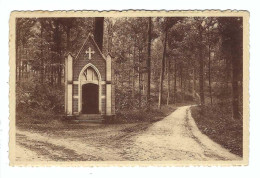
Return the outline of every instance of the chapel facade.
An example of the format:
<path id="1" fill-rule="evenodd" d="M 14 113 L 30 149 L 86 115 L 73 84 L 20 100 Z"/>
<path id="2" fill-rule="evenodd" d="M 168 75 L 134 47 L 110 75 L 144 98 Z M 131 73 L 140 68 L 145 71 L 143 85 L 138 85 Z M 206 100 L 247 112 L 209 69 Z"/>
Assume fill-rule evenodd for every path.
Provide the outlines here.
<path id="1" fill-rule="evenodd" d="M 112 61 L 110 55 L 105 57 L 97 44 L 94 39 L 92 34 L 89 34 L 87 38 L 80 49 L 78 53 L 75 57 L 69 54 L 65 61 L 65 112 L 67 116 L 78 116 L 82 118 L 86 117 L 87 118 L 93 117 L 105 120 L 104 119 L 115 115 L 115 89 L 113 81 L 113 70 Z"/>

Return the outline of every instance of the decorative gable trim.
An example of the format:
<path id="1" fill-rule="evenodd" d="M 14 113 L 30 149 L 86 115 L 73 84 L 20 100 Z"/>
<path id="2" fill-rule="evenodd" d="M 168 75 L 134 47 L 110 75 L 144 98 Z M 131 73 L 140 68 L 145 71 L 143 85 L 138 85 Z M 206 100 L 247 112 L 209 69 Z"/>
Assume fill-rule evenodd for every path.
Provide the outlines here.
<path id="1" fill-rule="evenodd" d="M 94 45 L 98 50 L 98 52 L 106 62 L 106 58 L 105 57 L 98 46 L 94 39 L 92 34 L 90 33 L 89 33 L 86 40 L 84 42 L 80 49 L 75 58 L 74 63 L 76 62 L 79 56 L 82 51 L 88 40 L 92 40 L 92 41 Z"/>

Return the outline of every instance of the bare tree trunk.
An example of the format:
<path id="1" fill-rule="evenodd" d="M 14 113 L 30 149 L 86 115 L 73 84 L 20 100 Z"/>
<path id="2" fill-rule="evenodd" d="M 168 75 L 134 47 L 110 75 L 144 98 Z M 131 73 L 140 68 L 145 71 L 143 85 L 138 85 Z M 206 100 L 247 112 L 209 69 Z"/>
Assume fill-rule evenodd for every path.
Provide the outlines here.
<path id="1" fill-rule="evenodd" d="M 139 107 L 141 107 L 141 101 L 142 93 L 141 78 L 141 74 L 140 59 L 140 52 L 141 54 L 140 49 L 138 49 L 139 54 L 138 57 L 138 77 L 139 91 Z"/>
<path id="2" fill-rule="evenodd" d="M 18 42 L 20 39 L 20 34 L 18 29 L 19 27 L 18 25 L 17 27 L 18 23 L 16 19 L 16 36 L 15 40 L 16 56 L 16 81 L 20 81 L 20 63 L 21 65 L 20 59 L 20 55 L 19 57 L 20 53 L 19 46 L 18 47 Z"/>
<path id="3" fill-rule="evenodd" d="M 232 59 L 232 100 L 233 112 L 232 110 L 233 119 L 238 119 L 239 117 L 239 109 L 238 107 L 239 103 L 238 98 L 239 98 L 238 81 L 238 71 L 239 73 L 237 61 L 236 60 L 238 59 Z"/>
<path id="4" fill-rule="evenodd" d="M 131 68 L 129 68 L 128 71 L 128 87 L 131 88 Z M 131 49 L 130 47 L 128 53 L 129 51 L 128 59 L 129 57 L 129 64 L 127 65 L 131 66 L 131 62 L 130 58 L 131 54 L 130 56 L 131 50 Z"/>
<path id="5" fill-rule="evenodd" d="M 183 70 L 182 63 L 180 63 L 180 68 L 179 66 L 180 70 L 180 76 L 179 77 L 180 85 L 181 93 L 180 91 L 181 95 L 181 100 L 183 103 Z"/>
<path id="6" fill-rule="evenodd" d="M 226 75 L 224 79 L 225 80 L 224 84 L 225 82 L 225 87 L 226 91 L 229 91 L 229 87 L 230 77 L 230 67 L 231 69 L 230 65 L 230 61 L 227 59 L 225 59 L 226 66 L 225 67 L 225 73 Z M 230 48 L 229 50 L 231 50 Z"/>
<path id="7" fill-rule="evenodd" d="M 209 87 L 209 91 L 211 104 L 211 106 L 213 102 L 212 99 L 212 95 L 211 80 L 211 53 L 210 49 L 211 51 L 211 47 L 209 44 L 209 52 L 208 56 L 209 54 L 208 58 L 209 56 L 208 68 L 209 76 L 208 74 L 209 79 L 208 77 Z"/>
<path id="8" fill-rule="evenodd" d="M 183 92 L 184 90 L 183 95 L 183 99 L 185 102 L 185 96 L 187 92 L 188 86 L 187 82 L 188 80 L 188 73 L 189 67 L 188 66 L 184 69 L 186 69 L 184 72 L 184 80 L 183 78 L 184 82 L 184 87 Z"/>
<path id="9" fill-rule="evenodd" d="M 54 83 L 54 72 L 52 64 L 50 67 L 51 67 L 51 79 L 50 82 L 51 80 L 51 85 L 55 84 Z"/>
<path id="10" fill-rule="evenodd" d="M 147 109 L 150 109 L 150 93 L 151 77 L 151 29 L 152 21 L 150 16 L 148 19 L 149 23 L 148 21 L 148 49 L 147 54 L 148 52 L 147 65 Z"/>
<path id="11" fill-rule="evenodd" d="M 44 66 L 43 51 L 43 40 L 42 42 L 43 38 L 43 27 L 41 24 L 40 38 L 41 36 L 41 65 L 40 76 L 40 80 L 42 84 L 44 81 Z"/>
<path id="12" fill-rule="evenodd" d="M 57 71 L 58 73 L 57 82 L 60 87 L 62 82 L 61 81 L 62 75 L 61 62 L 61 57 L 60 59 Z"/>
<path id="13" fill-rule="evenodd" d="M 174 60 L 174 64 L 175 62 L 174 67 L 174 104 L 176 104 L 176 100 L 177 86 L 177 59 L 175 56 Z"/>
<path id="14" fill-rule="evenodd" d="M 167 105 L 169 105 L 170 99 L 170 77 L 171 63 L 169 57 L 167 60 L 168 66 L 167 81 Z"/>
<path id="15" fill-rule="evenodd" d="M 158 106 L 159 110 L 161 108 L 162 100 L 163 86 L 164 74 L 165 68 L 164 70 L 165 66 L 165 62 L 166 50 L 167 39 L 168 31 L 166 28 L 165 35 L 164 44 L 164 48 L 162 62 L 161 71 L 160 80 L 159 91 Z"/>
<path id="16" fill-rule="evenodd" d="M 136 49 L 135 47 L 136 43 L 136 38 L 134 44 L 133 60 L 133 65 L 132 74 L 133 72 L 132 81 L 132 98 L 135 99 L 135 61 L 136 53 L 135 55 Z"/>
<path id="17" fill-rule="evenodd" d="M 146 95 L 146 93 L 145 88 L 146 90 L 145 81 L 145 77 L 146 77 L 145 73 L 142 73 L 142 79 L 141 77 L 142 81 L 141 79 L 142 83 L 142 94 L 145 95 Z"/>
<path id="18" fill-rule="evenodd" d="M 193 67 L 193 98 L 196 98 L 196 73 L 195 64 Z"/>
<path id="19" fill-rule="evenodd" d="M 239 82 L 243 83 L 241 82 L 243 81 L 243 77 L 241 74 L 243 70 L 243 31 L 244 30 L 240 29 L 235 33 L 233 34 L 231 38 L 232 42 L 231 49 L 232 59 L 231 57 L 232 63 L 232 103 L 233 109 L 232 116 L 233 114 L 233 119 L 238 119 L 240 118 L 239 107 Z M 236 21 L 238 28 L 240 24 L 241 26 L 242 20 L 238 21 L 240 22 Z"/>
<path id="20" fill-rule="evenodd" d="M 21 55 L 21 51 L 23 50 L 20 50 L 24 47 L 22 47 L 22 43 L 21 46 L 19 50 L 18 57 L 18 80 L 20 81 L 22 77 L 22 66 Z"/>
<path id="21" fill-rule="evenodd" d="M 138 77 L 139 89 L 139 97 L 138 95 L 139 101 L 139 107 L 141 107 L 141 100 L 142 94 L 141 90 L 142 92 L 141 79 L 141 75 L 139 71 Z"/>
<path id="22" fill-rule="evenodd" d="M 204 66 L 203 55 L 203 51 L 202 44 L 200 44 L 199 49 L 199 78 L 200 94 L 200 104 L 203 105 L 205 104 L 204 95 Z M 199 25 L 199 33 L 200 41 L 202 41 L 202 28 L 200 23 Z"/>
<path id="23" fill-rule="evenodd" d="M 187 70 L 188 84 L 188 89 L 187 90 L 189 94 L 192 90 L 191 87 L 191 79 L 189 73 L 190 73 L 189 70 L 190 72 L 190 67 L 188 67 Z M 189 65 L 190 66 L 191 66 L 190 62 Z"/>
<path id="24" fill-rule="evenodd" d="M 57 62 L 58 66 L 55 66 L 55 70 L 56 76 L 55 82 L 60 86 L 61 86 L 61 73 L 62 71 L 61 66 L 62 62 L 61 47 L 61 35 L 59 30 L 60 28 L 60 20 L 58 19 L 56 19 L 54 24 L 55 24 L 56 27 L 54 33 L 55 50 L 58 55 L 57 56 L 58 60 Z M 67 33 L 67 50 L 69 45 L 68 39 L 70 38 L 70 36 L 69 38 Z M 68 31 L 67 32 L 68 34 Z"/>

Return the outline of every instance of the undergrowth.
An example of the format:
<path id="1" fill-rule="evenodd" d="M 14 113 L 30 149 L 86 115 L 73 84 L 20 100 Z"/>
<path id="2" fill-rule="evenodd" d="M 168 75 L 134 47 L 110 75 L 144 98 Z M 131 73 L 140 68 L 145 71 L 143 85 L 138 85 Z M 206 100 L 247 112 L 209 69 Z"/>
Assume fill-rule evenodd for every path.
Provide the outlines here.
<path id="1" fill-rule="evenodd" d="M 198 127 L 202 133 L 208 136 L 214 141 L 218 143 L 231 152 L 238 155 L 242 157 L 243 155 L 243 118 L 235 119 L 232 118 L 232 104 L 229 102 L 225 102 L 211 105 L 207 105 L 203 107 L 200 106 L 192 107 L 191 112 L 192 110 L 192 115 Z"/>

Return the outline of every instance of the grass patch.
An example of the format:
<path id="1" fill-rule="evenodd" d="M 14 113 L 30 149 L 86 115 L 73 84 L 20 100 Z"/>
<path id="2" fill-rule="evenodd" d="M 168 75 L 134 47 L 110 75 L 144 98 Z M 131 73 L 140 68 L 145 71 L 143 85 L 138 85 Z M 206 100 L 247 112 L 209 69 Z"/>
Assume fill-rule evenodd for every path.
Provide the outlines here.
<path id="1" fill-rule="evenodd" d="M 212 106 L 208 105 L 203 107 L 199 106 L 193 107 L 191 109 L 191 113 L 198 127 L 202 133 L 210 137 L 214 141 L 218 143 L 231 152 L 242 157 L 243 155 L 243 118 L 236 120 L 232 119 L 232 106 L 230 102 L 222 103 L 212 105 Z"/>
<path id="2" fill-rule="evenodd" d="M 160 110 L 157 107 L 157 105 L 153 105 L 150 110 L 147 110 L 143 108 L 141 109 L 122 109 L 117 113 L 115 119 L 114 117 L 113 123 L 127 123 L 146 122 L 155 122 L 161 120 L 173 112 L 179 107 L 183 106 L 190 105 L 194 104 L 194 102 L 184 102 L 182 103 L 173 104 L 167 105 L 162 105 Z"/>
<path id="3" fill-rule="evenodd" d="M 72 130 L 83 129 L 87 127 L 85 123 L 68 122 L 64 120 L 64 115 L 62 114 L 54 113 L 53 111 L 43 110 L 37 109 L 39 110 L 26 109 L 28 110 L 18 110 L 16 117 L 16 126 L 23 130 L 46 131 L 51 131 L 58 132 L 62 130 Z M 161 120 L 176 110 L 180 106 L 187 105 L 191 103 L 179 103 L 175 105 L 162 105 L 161 109 L 158 109 L 156 105 L 153 105 L 149 111 L 142 109 L 121 109 L 118 113 L 117 111 L 116 117 L 106 124 L 98 125 L 96 127 L 105 127 L 110 124 L 114 125 L 115 124 L 119 124 L 125 125 L 123 124 L 148 123 L 152 123 Z"/>
<path id="4" fill-rule="evenodd" d="M 162 119 L 171 113 L 176 110 L 177 107 L 173 105 L 165 105 L 160 109 L 156 108 L 155 106 L 150 109 L 151 110 L 139 109 L 134 109 L 130 110 L 128 109 L 122 110 L 119 112 L 117 114 L 114 120 L 113 119 L 113 123 L 127 123 L 146 122 L 154 122 L 158 121 Z"/>
<path id="5" fill-rule="evenodd" d="M 24 110 L 20 110 L 20 111 L 16 113 L 16 122 L 15 122 L 17 127 L 22 129 L 29 130 L 40 130 L 38 131 L 44 130 L 56 128 L 56 129 L 60 128 L 63 124 L 62 123 L 63 115 L 55 113 L 51 111 L 45 111 L 38 109 L 29 109 L 31 108 Z"/>

